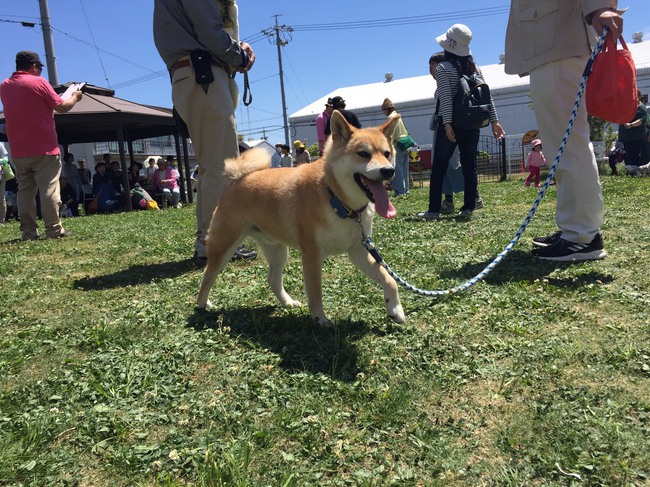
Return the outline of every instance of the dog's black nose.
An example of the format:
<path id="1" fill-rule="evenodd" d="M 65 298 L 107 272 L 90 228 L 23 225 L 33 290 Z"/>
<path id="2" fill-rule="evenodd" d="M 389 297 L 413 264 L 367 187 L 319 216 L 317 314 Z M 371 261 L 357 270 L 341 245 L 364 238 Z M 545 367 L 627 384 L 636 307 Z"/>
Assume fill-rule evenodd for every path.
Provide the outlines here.
<path id="1" fill-rule="evenodd" d="M 382 177 L 386 180 L 390 179 L 394 176 L 395 172 L 395 169 L 391 168 L 382 168 L 380 172 L 381 172 Z"/>

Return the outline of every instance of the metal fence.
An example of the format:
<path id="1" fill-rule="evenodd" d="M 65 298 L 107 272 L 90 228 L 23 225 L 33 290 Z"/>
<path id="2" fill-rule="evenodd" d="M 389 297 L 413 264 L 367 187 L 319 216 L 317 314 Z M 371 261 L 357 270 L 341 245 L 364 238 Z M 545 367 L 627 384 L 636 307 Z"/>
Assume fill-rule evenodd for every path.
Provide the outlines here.
<path id="1" fill-rule="evenodd" d="M 477 164 L 479 182 L 485 182 L 504 181 L 513 175 L 524 173 L 524 161 L 531 149 L 529 144 L 523 144 L 524 134 L 505 135 L 499 142 L 491 136 L 484 135 L 480 136 L 478 145 Z M 432 156 L 431 143 L 414 147 L 410 150 L 419 154 L 418 162 L 412 162 L 410 168 L 413 182 L 429 181 Z M 606 164 L 605 147 L 604 141 L 592 142 L 595 157 L 599 164 Z M 548 165 L 553 164 L 556 154 L 557 148 L 546 148 L 545 154 Z M 415 156 L 411 160 L 416 161 Z"/>
<path id="2" fill-rule="evenodd" d="M 507 173 L 505 143 L 504 139 L 498 140 L 491 136 L 480 136 L 478 146 L 477 165 L 479 182 L 485 182 L 504 181 L 507 177 Z"/>
<path id="3" fill-rule="evenodd" d="M 480 136 L 477 151 L 477 165 L 479 182 L 490 182 L 506 180 L 510 167 L 507 157 L 506 150 L 506 141 L 502 140 L 498 141 L 490 136 Z M 432 158 L 432 148 L 431 144 L 423 144 L 410 149 L 411 152 L 417 154 L 412 154 L 410 169 L 411 177 L 415 183 L 429 180 Z"/>

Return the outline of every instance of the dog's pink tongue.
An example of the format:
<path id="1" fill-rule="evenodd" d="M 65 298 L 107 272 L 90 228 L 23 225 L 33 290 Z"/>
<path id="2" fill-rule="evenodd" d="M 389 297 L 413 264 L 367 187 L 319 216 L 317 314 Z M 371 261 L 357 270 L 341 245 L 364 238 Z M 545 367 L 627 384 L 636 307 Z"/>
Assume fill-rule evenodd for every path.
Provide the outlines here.
<path id="1" fill-rule="evenodd" d="M 367 184 L 373 195 L 376 210 L 379 215 L 387 219 L 392 219 L 398 214 L 390 199 L 388 193 L 384 186 L 384 183 L 370 180 L 367 180 Z"/>

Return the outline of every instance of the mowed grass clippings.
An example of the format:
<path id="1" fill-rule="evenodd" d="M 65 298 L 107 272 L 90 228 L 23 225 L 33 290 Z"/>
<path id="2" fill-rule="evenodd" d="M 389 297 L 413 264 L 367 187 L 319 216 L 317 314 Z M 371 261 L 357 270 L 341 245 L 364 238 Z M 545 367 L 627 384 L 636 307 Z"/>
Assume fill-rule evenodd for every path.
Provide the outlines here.
<path id="1" fill-rule="evenodd" d="M 607 211 L 602 231 L 609 258 L 594 263 L 560 264 L 536 261 L 529 256 L 530 238 L 555 231 L 553 187 L 512 253 L 482 282 L 465 292 L 442 298 L 422 297 L 400 289 L 408 323 L 397 326 L 386 317 L 381 290 L 340 255 L 326 260 L 323 270 L 324 306 L 334 325 L 328 329 L 311 323 L 307 308 L 282 309 L 268 288 L 265 259 L 228 265 L 210 294 L 216 310 L 205 312 L 193 308 L 202 272 L 192 266 L 194 208 L 85 217 L 65 220 L 71 239 L 20 242 L 17 222 L 0 226 L 0 485 L 100 485 L 104 486 L 249 485 L 647 485 L 650 481 L 650 228 L 646 210 L 650 195 L 650 178 L 604 177 L 602 182 Z M 427 207 L 428 189 L 415 188 L 395 201 L 399 216 L 390 222 L 376 217 L 373 240 L 390 266 L 406 280 L 423 289 L 448 289 L 476 275 L 509 243 L 534 201 L 535 191 L 515 180 L 480 185 L 485 205 L 468 223 L 448 216 L 437 222 L 423 222 L 415 216 Z M 299 253 L 292 250 L 284 281 L 288 292 L 305 304 Z"/>

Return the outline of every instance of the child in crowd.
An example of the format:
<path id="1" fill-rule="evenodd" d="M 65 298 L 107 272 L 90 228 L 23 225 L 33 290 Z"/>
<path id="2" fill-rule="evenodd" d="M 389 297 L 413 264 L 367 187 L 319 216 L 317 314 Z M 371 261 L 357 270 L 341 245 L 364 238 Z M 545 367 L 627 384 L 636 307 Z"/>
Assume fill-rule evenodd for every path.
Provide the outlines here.
<path id="1" fill-rule="evenodd" d="M 525 186 L 530 186 L 532 179 L 535 178 L 535 187 L 540 187 L 541 166 L 543 165 L 548 166 L 542 151 L 542 144 L 540 139 L 534 139 L 531 143 L 531 150 L 526 159 L 525 168 L 529 169 L 529 174 L 525 181 Z"/>
<path id="2" fill-rule="evenodd" d="M 293 167 L 293 158 L 291 154 L 290 153 L 290 147 L 287 145 L 282 145 L 281 148 L 281 167 Z"/>

